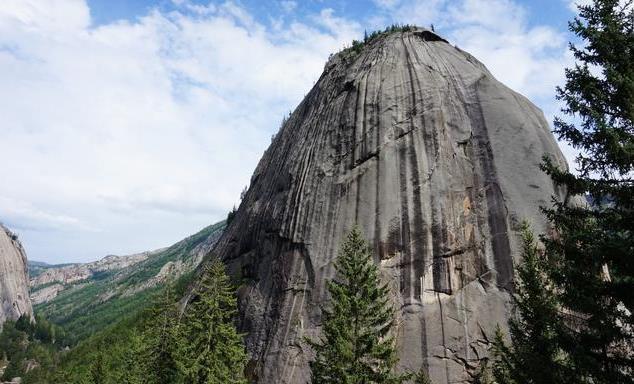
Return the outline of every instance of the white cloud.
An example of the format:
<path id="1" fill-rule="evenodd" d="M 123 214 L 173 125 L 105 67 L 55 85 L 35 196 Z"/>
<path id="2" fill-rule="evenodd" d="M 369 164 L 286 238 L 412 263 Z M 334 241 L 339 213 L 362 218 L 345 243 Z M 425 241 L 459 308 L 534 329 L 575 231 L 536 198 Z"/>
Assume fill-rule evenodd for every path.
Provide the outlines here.
<path id="1" fill-rule="evenodd" d="M 578 7 L 580 6 L 584 6 L 592 4 L 592 0 L 564 0 L 567 4 L 569 9 L 574 12 L 578 12 Z"/>
<path id="2" fill-rule="evenodd" d="M 169 12 L 153 11 L 134 22 L 117 22 L 92 28 L 88 8 L 84 2 L 63 0 L 46 2 L 17 0 L 0 3 L 0 115 L 4 116 L 0 128 L 4 180 L 0 188 L 0 218 L 21 232 L 32 258 L 55 260 L 96 258 L 111 252 L 123 253 L 167 245 L 224 216 L 233 205 L 288 107 L 297 104 L 319 75 L 327 56 L 360 33 L 342 22 L 329 12 L 319 15 L 313 25 L 299 23 L 274 33 L 233 2 L 200 8 L 185 0 L 177 1 L 178 11 Z M 56 226 L 74 229 L 76 239 L 42 233 Z"/>
<path id="3" fill-rule="evenodd" d="M 0 9 L 0 17 L 4 25 L 10 24 L 29 29 L 32 31 L 52 31 L 73 30 L 87 27 L 90 21 L 89 10 L 83 0 L 49 0 L 45 1 L 31 0 L 3 0 Z"/>
<path id="4" fill-rule="evenodd" d="M 280 1 L 280 5 L 283 10 L 284 11 L 288 13 L 289 13 L 293 11 L 297 8 L 297 2 L 295 1 L 290 0 L 286 0 L 284 1 Z"/>
<path id="5" fill-rule="evenodd" d="M 301 20 L 286 21 L 283 15 L 264 25 L 238 3 L 200 5 L 189 0 L 172 0 L 176 11 L 152 10 L 139 19 L 93 26 L 85 0 L 5 0 L 0 3 L 0 145 L 4 179 L 0 186 L 0 219 L 20 231 L 32 258 L 58 261 L 96 258 L 108 253 L 127 253 L 165 246 L 223 217 L 235 202 L 284 114 L 301 100 L 319 76 L 328 55 L 361 36 L 365 27 L 326 8 Z M 550 115 L 554 114 L 553 89 L 561 80 L 563 64 L 569 62 L 562 33 L 546 26 L 528 26 L 526 10 L 510 0 L 375 0 L 378 11 L 365 22 L 368 30 L 393 22 L 436 26 L 436 30 L 483 61 L 498 79 L 533 99 Z M 280 1 L 280 10 L 295 10 L 294 2 Z"/>
<path id="6" fill-rule="evenodd" d="M 387 2 L 385 14 L 391 21 L 427 26 L 434 24 L 436 30 L 461 48 L 469 52 L 484 63 L 491 72 L 502 82 L 536 101 L 542 101 L 541 97 L 549 97 L 548 104 L 552 104 L 555 85 L 559 84 L 563 76 L 563 67 L 568 61 L 566 55 L 566 41 L 563 32 L 544 25 L 529 27 L 527 10 L 514 1 L 508 0 L 460 0 L 456 1 L 438 0 L 421 1 L 409 0 L 396 0 Z"/>

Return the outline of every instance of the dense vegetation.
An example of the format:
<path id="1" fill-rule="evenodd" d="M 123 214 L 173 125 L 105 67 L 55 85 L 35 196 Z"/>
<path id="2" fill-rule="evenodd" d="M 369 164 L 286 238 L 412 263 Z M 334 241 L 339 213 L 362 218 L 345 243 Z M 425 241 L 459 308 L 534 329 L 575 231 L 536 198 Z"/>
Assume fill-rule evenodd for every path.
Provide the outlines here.
<path id="1" fill-rule="evenodd" d="M 202 282 L 194 291 L 187 314 L 182 319 L 179 315 L 177 299 L 184 295 L 188 282 L 185 278 L 154 295 L 144 310 L 125 317 L 115 324 L 90 336 L 68 351 L 63 349 L 67 345 L 55 336 L 59 329 L 40 318 L 34 325 L 26 317 L 15 323 L 8 322 L 0 336 L 0 348 L 6 352 L 9 362 L 4 375 L 6 379 L 19 376 L 23 378 L 22 383 L 84 383 L 88 384 L 115 383 L 245 383 L 243 373 L 246 358 L 241 335 L 237 333 L 233 324 L 236 307 L 234 291 L 221 263 L 215 260 L 201 274 Z"/>
<path id="2" fill-rule="evenodd" d="M 544 210 L 554 230 L 539 243 L 527 223 L 522 227 L 523 263 L 516 268 L 515 313 L 509 323 L 510 341 L 499 329 L 496 334 L 491 362 L 484 364 L 474 382 L 503 384 L 546 383 L 632 383 L 634 370 L 633 346 L 634 306 L 633 174 L 634 156 L 634 12 L 632 1 L 597 0 L 580 8 L 580 16 L 570 23 L 570 29 L 582 39 L 583 47 L 570 46 L 578 64 L 566 72 L 567 83 L 557 91 L 571 120 L 556 119 L 556 134 L 582 152 L 577 159 L 578 173 L 574 174 L 545 159 L 543 167 L 556 184 L 566 189 L 570 196 L 587 196 L 595 204 L 580 204 L 572 200 L 557 201 L 554 208 Z M 24 383 L 245 383 L 246 353 L 234 324 L 237 313 L 235 291 L 218 260 L 203 269 L 184 316 L 178 311 L 177 298 L 183 297 L 191 275 L 166 288 L 158 287 L 128 296 L 120 294 L 105 302 L 97 300 L 115 284 L 130 288 L 156 274 L 165 261 L 190 250 L 204 237 L 195 237 L 171 248 L 137 272 L 126 276 L 104 273 L 91 284 L 77 287 L 38 309 L 73 333 L 73 339 L 40 316 L 34 324 L 26 318 L 6 323 L 0 336 L 3 379 L 22 375 Z M 357 228 L 353 230 L 341 247 L 336 263 L 337 277 L 327 285 L 332 301 L 323 311 L 323 334 L 318 340 L 308 340 L 316 355 L 311 367 L 313 383 L 399 383 L 412 379 L 418 383 L 430 383 L 422 369 L 417 375 L 393 373 L 397 360 L 392 334 L 393 311 L 389 304 L 388 288 L 382 284 L 372 254 Z M 380 35 L 411 28 L 407 26 L 391 26 L 345 48 L 354 54 Z M 79 341 L 70 351 L 64 347 Z"/>
<path id="3" fill-rule="evenodd" d="M 330 306 L 322 311 L 324 319 L 321 340 L 308 340 L 316 355 L 316 359 L 310 364 L 313 384 L 330 384 L 401 383 L 409 379 L 412 375 L 392 373 L 397 360 L 394 338 L 391 334 L 393 328 L 394 312 L 389 303 L 389 287 L 385 284 L 381 284 L 377 265 L 373 261 L 372 252 L 356 226 L 349 234 L 341 246 L 335 265 L 338 277 L 333 281 L 328 282 L 328 290 L 331 296 Z"/>
<path id="4" fill-rule="evenodd" d="M 39 382 L 42 377 L 42 372 L 52 370 L 58 363 L 58 351 L 67 346 L 70 341 L 62 328 L 50 323 L 41 317 L 37 317 L 33 323 L 29 316 L 22 316 L 16 321 L 8 321 L 4 323 L 0 337 L 0 375 L 0 380 L 9 380 L 14 377 L 23 377 L 25 382 Z"/>
<path id="5" fill-rule="evenodd" d="M 589 205 L 573 201 L 557 201 L 554 208 L 544 210 L 553 228 L 553 235 L 541 237 L 545 247 L 543 255 L 539 255 L 529 235 L 525 234 L 525 264 L 519 268 L 519 288 L 516 300 L 517 318 L 511 321 L 511 346 L 506 346 L 501 335 L 497 337 L 492 381 L 499 383 L 634 383 L 634 294 L 634 167 L 634 5 L 632 1 L 596 0 L 579 8 L 579 16 L 569 24 L 570 30 L 582 40 L 581 46 L 570 45 L 577 63 L 574 68 L 566 69 L 566 84 L 557 90 L 558 96 L 566 105 L 562 110 L 571 120 L 555 119 L 555 133 L 581 152 L 576 159 L 577 174 L 558 168 L 546 158 L 543 168 L 559 186 L 564 187 L 570 196 L 588 196 Z"/>
<path id="6" fill-rule="evenodd" d="M 156 276 L 165 264 L 179 260 L 186 262 L 192 257 L 192 250 L 211 236 L 215 234 L 219 235 L 225 229 L 225 222 L 223 221 L 208 227 L 141 262 L 123 270 L 113 271 L 107 271 L 94 275 L 91 279 L 75 284 L 69 289 L 63 291 L 51 301 L 37 305 L 35 311 L 54 323 L 63 327 L 69 334 L 73 335 L 74 341 L 79 341 L 117 322 L 123 317 L 143 310 L 155 295 L 162 289 L 158 286 L 153 286 L 146 289 L 141 289 L 152 277 Z"/>
<path id="7" fill-rule="evenodd" d="M 40 318 L 34 326 L 26 317 L 15 323 L 8 323 L 0 337 L 0 345 L 10 356 L 5 378 L 21 376 L 24 383 L 131 383 L 247 383 L 244 373 L 247 359 L 242 340 L 234 325 L 237 309 L 235 291 L 220 261 L 215 260 L 204 267 L 194 287 L 185 314 L 180 316 L 177 301 L 191 285 L 186 275 L 176 283 L 154 293 L 144 309 L 125 316 L 117 323 L 97 332 L 69 350 L 64 350 L 68 343 L 58 336 L 64 332 Z M 430 383 L 423 371 L 417 375 L 392 373 L 397 360 L 392 336 L 393 310 L 390 306 L 387 286 L 380 283 L 378 268 L 373 262 L 372 253 L 356 227 L 342 244 L 337 263 L 338 279 L 328 284 L 332 299 L 331 309 L 324 310 L 325 322 L 323 339 L 310 341 L 318 356 L 311 366 L 314 383 L 340 383 L 343 376 L 350 383 L 400 383 L 413 377 L 419 383 Z"/>

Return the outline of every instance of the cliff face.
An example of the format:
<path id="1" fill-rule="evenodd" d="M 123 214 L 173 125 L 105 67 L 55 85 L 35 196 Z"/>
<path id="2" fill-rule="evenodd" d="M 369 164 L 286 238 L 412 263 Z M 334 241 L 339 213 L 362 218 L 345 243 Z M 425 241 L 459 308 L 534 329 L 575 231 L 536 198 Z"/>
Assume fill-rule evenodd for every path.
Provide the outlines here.
<path id="1" fill-rule="evenodd" d="M 393 304 L 397 312 L 397 337 L 401 369 L 427 369 L 434 384 L 466 382 L 487 352 L 495 325 L 506 323 L 513 277 L 513 261 L 520 256 L 517 229 L 521 220 L 527 218 L 538 232 L 546 229 L 538 207 L 548 204 L 555 191 L 549 178 L 537 168 L 544 153 L 561 164 L 565 163 L 541 111 L 523 97 L 498 82 L 479 61 L 429 31 L 421 29 L 382 36 L 366 44 L 360 52 L 347 50 L 331 58 L 318 82 L 285 123 L 255 170 L 249 189 L 236 216 L 213 252 L 227 263 L 229 271 L 245 282 L 239 290 L 240 320 L 252 361 L 249 368 L 260 383 L 304 383 L 309 381 L 308 362 L 312 357 L 302 337 L 318 335 L 321 321 L 320 306 L 327 302 L 325 282 L 334 276 L 333 262 L 343 235 L 357 222 L 372 245 L 384 279 L 391 285 Z"/>
<path id="2" fill-rule="evenodd" d="M 0 328 L 6 320 L 15 320 L 23 314 L 32 314 L 32 306 L 29 297 L 28 285 L 27 262 L 26 254 L 21 244 L 15 235 L 0 223 Z"/>

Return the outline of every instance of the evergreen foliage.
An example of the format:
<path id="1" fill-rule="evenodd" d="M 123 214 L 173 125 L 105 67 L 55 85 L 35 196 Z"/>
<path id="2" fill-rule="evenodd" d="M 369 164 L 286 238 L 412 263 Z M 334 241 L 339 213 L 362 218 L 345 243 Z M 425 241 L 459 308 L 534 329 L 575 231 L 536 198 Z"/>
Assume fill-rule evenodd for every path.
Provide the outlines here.
<path id="1" fill-rule="evenodd" d="M 15 377 L 21 377 L 31 383 L 46 383 L 42 375 L 42 371 L 50 370 L 58 364 L 57 350 L 64 345 L 64 332 L 38 315 L 36 319 L 38 323 L 34 323 L 29 315 L 23 315 L 16 321 L 8 321 L 4 323 L 0 335 L 0 361 L 4 362 L 5 368 L 0 380 L 9 380 Z M 26 368 L 30 368 L 28 374 Z"/>
<path id="2" fill-rule="evenodd" d="M 354 57 L 359 54 L 366 45 L 372 42 L 381 36 L 387 35 L 392 33 L 401 32 L 406 32 L 414 30 L 415 26 L 407 24 L 400 24 L 396 23 L 389 26 L 382 30 L 376 30 L 369 34 L 364 30 L 364 37 L 362 41 L 354 39 L 349 47 L 345 47 L 339 52 L 344 53 L 351 53 L 350 57 Z"/>
<path id="3" fill-rule="evenodd" d="M 633 230 L 634 186 L 633 182 L 634 146 L 634 7 L 632 1 L 596 0 L 579 8 L 579 16 L 569 24 L 570 28 L 582 41 L 580 46 L 570 45 L 577 62 L 575 67 L 566 70 L 566 84 L 557 90 L 558 98 L 567 104 L 561 111 L 574 119 L 569 121 L 559 118 L 555 120 L 555 134 L 581 152 L 576 161 L 578 175 L 558 168 L 547 158 L 542 167 L 556 183 L 566 188 L 569 195 L 587 195 L 594 203 L 590 205 L 572 204 L 567 201 L 559 202 L 545 213 L 554 227 L 555 235 L 544 239 L 547 255 L 552 265 L 549 274 L 562 309 L 565 324 L 557 330 L 557 342 L 570 361 L 576 382 L 608 383 L 631 383 L 634 370 L 633 346 L 634 306 L 634 247 Z"/>
<path id="4" fill-rule="evenodd" d="M 215 260 L 204 269 L 193 299 L 189 305 L 182 326 L 186 341 L 182 351 L 184 371 L 187 383 L 198 384 L 239 384 L 246 383 L 244 376 L 244 370 L 247 358 L 242 342 L 242 336 L 237 331 L 233 322 L 237 312 L 237 307 L 234 289 L 231 284 L 221 261 Z"/>
<path id="5" fill-rule="evenodd" d="M 372 260 L 372 254 L 359 229 L 355 226 L 341 246 L 335 266 L 338 276 L 336 280 L 328 282 L 328 290 L 332 299 L 329 308 L 323 310 L 323 337 L 319 340 L 307 340 L 316 353 L 316 359 L 310 364 L 313 384 L 344 384 L 401 383 L 411 376 L 391 373 L 397 361 L 394 339 L 389 335 L 393 325 L 393 310 L 389 303 L 387 284 L 381 284 L 377 267 Z"/>
<path id="6" fill-rule="evenodd" d="M 498 384 L 541 384 L 569 382 L 570 372 L 566 369 L 566 365 L 556 339 L 557 331 L 561 326 L 558 310 L 559 306 L 552 285 L 548 277 L 548 263 L 539 251 L 532 231 L 528 223 L 524 222 L 521 229 L 523 250 L 522 255 L 523 262 L 516 269 L 515 293 L 513 302 L 516 315 L 509 320 L 509 329 L 512 343 L 510 347 L 506 345 L 501 330 L 497 329 L 493 349 L 495 360 L 493 366 L 493 375 Z"/>
<path id="7" fill-rule="evenodd" d="M 129 341 L 128 353 L 124 355 L 122 367 L 123 368 L 121 372 L 119 372 L 119 382 L 123 384 L 145 384 L 147 379 L 146 373 L 148 369 L 146 360 L 144 355 L 145 349 L 145 338 L 141 335 L 137 333 L 133 333 L 130 338 Z"/>
<path id="8" fill-rule="evenodd" d="M 181 322 L 176 297 L 182 297 L 189 284 L 181 279 L 173 285 L 168 285 L 148 300 L 143 311 L 133 313 L 81 342 L 68 351 L 56 340 L 54 335 L 64 334 L 56 327 L 51 325 L 43 319 L 35 325 L 28 318 L 5 324 L 0 335 L 0 358 L 5 356 L 8 364 L 4 378 L 21 377 L 24 384 L 72 383 L 77 384 L 159 384 L 246 383 L 243 374 L 246 358 L 241 336 L 237 332 L 232 322 L 237 310 L 233 290 L 220 262 L 214 262 L 202 275 L 202 282 Z M 26 372 L 28 361 L 39 363 L 40 367 Z M 39 340 L 37 335 L 48 341 Z"/>
<path id="9" fill-rule="evenodd" d="M 432 383 L 429 377 L 426 372 L 422 367 L 417 374 L 414 377 L 414 384 L 432 384 Z"/>
<path id="10" fill-rule="evenodd" d="M 167 287 L 161 296 L 161 300 L 159 304 L 150 309 L 149 323 L 146 329 L 147 349 L 145 352 L 151 383 L 176 383 L 179 376 L 178 360 L 182 342 L 179 334 L 178 313 L 176 305 L 176 300 L 172 292 L 171 287 Z"/>
<path id="11" fill-rule="evenodd" d="M 96 384 L 106 384 L 106 369 L 104 361 L 103 354 L 98 353 L 93 361 L 91 365 L 90 372 L 91 383 Z"/>
<path id="12" fill-rule="evenodd" d="M 106 271 L 81 282 L 72 283 L 49 302 L 37 304 L 34 308 L 35 312 L 45 317 L 51 322 L 60 326 L 56 331 L 63 329 L 66 333 L 66 345 L 73 346 L 80 342 L 129 316 L 145 311 L 154 298 L 162 292 L 163 286 L 155 286 L 139 291 L 138 289 L 159 273 L 168 262 L 184 261 L 189 264 L 193 255 L 192 251 L 212 236 L 222 234 L 227 224 L 223 221 L 207 227 L 195 234 L 159 252 L 129 268 L 121 270 Z M 188 283 L 192 275 L 179 277 L 176 284 Z M 102 300 L 105 295 L 109 300 Z"/>

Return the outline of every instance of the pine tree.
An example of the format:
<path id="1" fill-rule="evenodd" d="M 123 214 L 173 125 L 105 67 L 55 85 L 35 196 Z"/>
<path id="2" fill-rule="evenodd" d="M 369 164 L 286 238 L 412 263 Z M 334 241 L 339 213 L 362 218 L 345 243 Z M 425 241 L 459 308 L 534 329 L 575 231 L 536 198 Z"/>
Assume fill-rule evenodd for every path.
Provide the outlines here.
<path id="1" fill-rule="evenodd" d="M 355 226 L 341 246 L 335 266 L 338 276 L 336 280 L 328 282 L 328 290 L 332 299 L 329 308 L 323 310 L 323 337 L 319 340 L 307 340 L 316 353 L 315 360 L 310 365 L 313 384 L 343 384 L 400 383 L 408 379 L 411 375 L 399 375 L 391 373 L 397 361 L 394 339 L 389 335 L 393 325 L 393 310 L 389 304 L 387 285 L 381 284 L 377 268 L 372 259 L 372 254 L 359 229 Z"/>
<path id="2" fill-rule="evenodd" d="M 557 330 L 561 327 L 558 309 L 559 307 L 552 285 L 548 278 L 548 265 L 545 258 L 540 254 L 532 231 L 528 223 L 524 222 L 521 229 L 523 250 L 522 255 L 522 262 L 516 269 L 515 293 L 513 303 L 516 314 L 509 320 L 509 329 L 512 343 L 510 347 L 506 345 L 501 331 L 498 326 L 494 343 L 494 354 L 493 375 L 497 384 L 545 384 L 570 382 L 571 374 L 566 370 L 566 365 L 556 339 Z"/>
<path id="3" fill-rule="evenodd" d="M 123 384 L 141 384 L 145 383 L 147 368 L 145 364 L 144 353 L 145 341 L 142 336 L 133 331 L 130 337 L 127 349 L 124 353 L 123 366 L 119 382 Z"/>
<path id="4" fill-rule="evenodd" d="M 581 152 L 576 161 L 578 174 L 559 169 L 547 158 L 542 167 L 557 184 L 565 187 L 569 195 L 586 195 L 592 203 L 587 205 L 570 204 L 566 200 L 545 211 L 554 228 L 555 235 L 544 240 L 548 257 L 555 267 L 550 274 L 566 318 L 564 327 L 558 330 L 557 339 L 581 380 L 594 383 L 631 383 L 634 372 L 633 346 L 634 308 L 634 214 L 634 7 L 631 0 L 596 0 L 579 8 L 579 16 L 569 24 L 571 30 L 583 41 L 580 47 L 571 44 L 571 49 L 577 61 L 575 67 L 566 70 L 566 82 L 563 88 L 558 88 L 558 98 L 567 104 L 561 111 L 572 117 L 571 121 L 555 119 L 555 134 Z"/>
<path id="5" fill-rule="evenodd" d="M 242 337 L 237 331 L 233 322 L 237 313 L 237 304 L 234 289 L 231 284 L 221 261 L 215 260 L 205 268 L 194 296 L 187 309 L 183 323 L 186 341 L 182 355 L 184 368 L 188 383 L 197 384 L 245 384 L 244 371 L 247 359 Z"/>
<path id="6" fill-rule="evenodd" d="M 158 304 L 149 309 L 150 312 L 148 317 L 150 321 L 146 329 L 147 334 L 145 336 L 147 343 L 146 349 L 143 353 L 147 362 L 147 379 L 148 383 L 165 384 L 178 382 L 180 375 L 178 364 L 178 354 L 181 343 L 179 332 L 178 315 L 175 299 L 172 292 L 172 288 L 168 286 L 164 290 Z"/>

